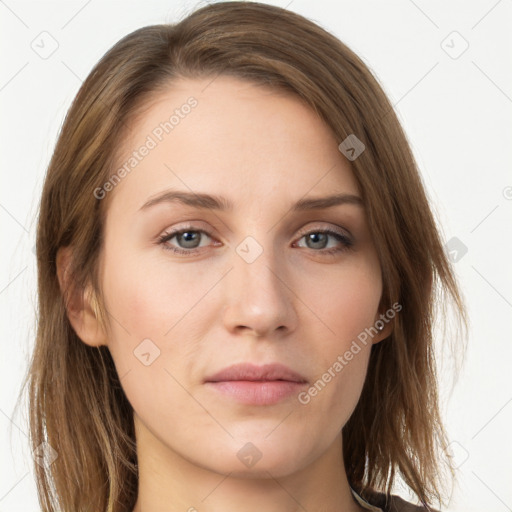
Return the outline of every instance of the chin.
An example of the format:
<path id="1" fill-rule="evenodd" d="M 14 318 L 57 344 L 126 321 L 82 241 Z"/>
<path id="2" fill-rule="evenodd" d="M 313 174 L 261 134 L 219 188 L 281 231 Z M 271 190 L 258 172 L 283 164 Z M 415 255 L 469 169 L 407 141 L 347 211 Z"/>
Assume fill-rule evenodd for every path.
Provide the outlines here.
<path id="1" fill-rule="evenodd" d="M 219 466 L 212 467 L 211 464 L 207 464 L 205 468 L 223 475 L 229 474 L 230 477 L 249 480 L 254 479 L 261 479 L 280 478 L 285 477 L 294 473 L 306 466 L 305 462 L 296 458 L 290 459 L 285 456 L 281 458 L 275 453 L 271 460 L 264 461 L 263 458 L 252 467 L 246 467 L 237 460 L 235 462 L 223 464 Z"/>
<path id="2" fill-rule="evenodd" d="M 230 473 L 234 477 L 239 478 L 256 479 L 287 476 L 303 468 L 315 458 L 315 454 L 318 449 L 311 444 L 306 447 L 303 436 L 288 435 L 284 430 L 280 435 L 273 433 L 269 436 L 267 430 L 261 431 L 257 434 L 252 436 L 248 435 L 236 438 L 227 446 L 220 450 L 220 453 L 212 453 L 210 461 L 203 460 L 206 466 L 219 473 L 226 474 Z"/>

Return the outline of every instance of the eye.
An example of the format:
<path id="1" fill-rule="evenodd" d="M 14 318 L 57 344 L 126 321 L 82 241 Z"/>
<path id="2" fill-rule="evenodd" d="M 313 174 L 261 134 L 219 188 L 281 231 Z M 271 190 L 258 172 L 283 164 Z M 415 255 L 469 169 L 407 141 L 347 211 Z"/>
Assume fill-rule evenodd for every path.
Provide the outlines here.
<path id="1" fill-rule="evenodd" d="M 158 238 L 158 242 L 163 245 L 164 249 L 169 250 L 175 253 L 186 255 L 195 254 L 198 250 L 201 235 L 205 235 L 210 239 L 210 235 L 204 230 L 195 229 L 191 226 L 165 233 L 164 233 Z M 175 238 L 178 243 L 183 246 L 182 248 L 168 245 L 168 242 Z"/>
<path id="2" fill-rule="evenodd" d="M 353 242 L 350 237 L 341 232 L 335 231 L 331 229 L 317 229 L 301 233 L 299 240 L 306 239 L 306 248 L 327 256 L 332 256 L 352 248 Z M 206 235 L 207 238 L 212 238 L 206 230 L 196 229 L 192 226 L 188 226 L 180 229 L 164 233 L 158 238 L 158 243 L 163 245 L 164 249 L 183 255 L 193 255 L 199 252 L 201 239 Z M 170 245 L 169 242 L 175 238 L 180 247 Z M 329 244 L 329 239 L 333 239 L 335 244 L 334 247 L 327 247 Z"/>
<path id="3" fill-rule="evenodd" d="M 307 248 L 312 249 L 325 255 L 332 256 L 349 249 L 353 248 L 353 240 L 343 233 L 329 229 L 315 229 L 302 234 L 300 240 L 305 239 Z M 337 244 L 333 247 L 325 249 L 328 244 L 329 238 L 334 239 Z"/>

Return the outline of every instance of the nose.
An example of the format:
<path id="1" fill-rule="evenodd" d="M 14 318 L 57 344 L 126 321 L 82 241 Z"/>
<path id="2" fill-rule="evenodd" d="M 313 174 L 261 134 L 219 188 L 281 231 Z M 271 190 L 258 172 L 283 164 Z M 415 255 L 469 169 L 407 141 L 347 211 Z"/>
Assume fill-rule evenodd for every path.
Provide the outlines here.
<path id="1" fill-rule="evenodd" d="M 297 317 L 294 302 L 295 295 L 289 282 L 291 274 L 286 270 L 284 260 L 277 261 L 273 251 L 261 247 L 254 243 L 247 245 L 241 244 L 233 255 L 233 268 L 226 277 L 225 290 L 224 324 L 227 330 L 235 334 L 247 333 L 256 337 L 267 338 L 277 335 L 282 336 L 296 329 Z M 251 256 L 247 257 L 250 251 L 254 251 Z M 249 251 L 243 251 L 249 247 Z"/>

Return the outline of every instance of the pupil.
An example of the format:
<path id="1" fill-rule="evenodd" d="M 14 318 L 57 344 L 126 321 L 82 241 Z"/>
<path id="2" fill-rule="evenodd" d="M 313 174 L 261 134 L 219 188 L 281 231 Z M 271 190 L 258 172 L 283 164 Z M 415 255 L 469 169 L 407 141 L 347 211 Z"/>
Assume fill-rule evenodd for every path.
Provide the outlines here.
<path id="1" fill-rule="evenodd" d="M 185 232 L 180 235 L 180 239 L 184 239 L 185 243 L 192 243 L 192 244 L 197 240 L 194 240 L 194 237 L 198 238 L 197 237 L 198 233 L 190 232 Z"/>
<path id="2" fill-rule="evenodd" d="M 314 233 L 309 235 L 309 240 L 310 240 L 314 243 L 312 244 L 317 244 L 318 242 L 319 237 L 320 239 L 320 244 L 321 246 L 326 245 L 321 243 L 322 242 L 322 238 L 324 238 L 323 242 L 325 242 L 325 239 L 327 235 L 324 233 Z"/>

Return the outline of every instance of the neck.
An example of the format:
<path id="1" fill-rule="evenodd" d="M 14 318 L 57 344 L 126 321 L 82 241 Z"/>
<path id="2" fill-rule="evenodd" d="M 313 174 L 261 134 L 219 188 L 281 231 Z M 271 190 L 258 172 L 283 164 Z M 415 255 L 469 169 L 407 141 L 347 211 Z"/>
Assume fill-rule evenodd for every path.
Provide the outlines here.
<path id="1" fill-rule="evenodd" d="M 355 501 L 350 490 L 343 463 L 341 432 L 326 452 L 306 466 L 288 475 L 276 477 L 268 472 L 258 476 L 245 477 L 234 476 L 230 473 L 221 474 L 188 461 L 163 444 L 145 429 L 136 427 L 137 433 L 138 465 L 139 472 L 138 497 L 133 512 L 259 512 L 263 509 L 267 512 L 303 512 L 307 510 L 321 510 L 327 512 L 358 512 L 363 510 Z"/>

